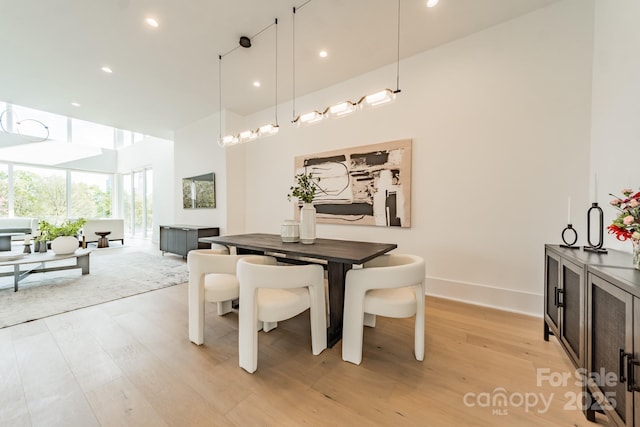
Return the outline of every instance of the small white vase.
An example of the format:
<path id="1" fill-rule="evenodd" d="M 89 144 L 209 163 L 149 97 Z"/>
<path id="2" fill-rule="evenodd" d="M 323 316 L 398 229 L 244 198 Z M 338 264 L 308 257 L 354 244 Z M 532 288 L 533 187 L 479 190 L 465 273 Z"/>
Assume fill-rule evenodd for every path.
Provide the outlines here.
<path id="1" fill-rule="evenodd" d="M 281 227 L 281 237 L 282 241 L 286 243 L 288 242 L 292 243 L 299 242 L 300 225 L 298 221 L 292 220 L 285 220 Z"/>
<path id="2" fill-rule="evenodd" d="M 316 236 L 316 210 L 314 206 L 310 203 L 304 203 L 301 209 L 300 214 L 300 242 L 304 244 L 313 244 L 315 240 Z"/>
<path id="3" fill-rule="evenodd" d="M 51 243 L 51 250 L 56 254 L 61 255 L 74 253 L 78 249 L 79 245 L 78 239 L 74 236 L 59 236 L 54 239 Z"/>

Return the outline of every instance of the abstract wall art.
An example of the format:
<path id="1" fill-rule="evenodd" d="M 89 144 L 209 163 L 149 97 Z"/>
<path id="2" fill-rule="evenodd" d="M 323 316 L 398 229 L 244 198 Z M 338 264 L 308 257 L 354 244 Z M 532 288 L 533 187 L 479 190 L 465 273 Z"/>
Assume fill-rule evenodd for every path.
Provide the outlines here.
<path id="1" fill-rule="evenodd" d="M 316 209 L 318 223 L 350 224 L 395 227 L 410 227 L 411 177 L 411 153 L 412 141 L 407 139 L 381 143 L 295 157 L 295 173 L 311 173 L 316 181 L 317 190 L 313 203 Z M 296 208 L 296 217 L 300 214 Z"/>

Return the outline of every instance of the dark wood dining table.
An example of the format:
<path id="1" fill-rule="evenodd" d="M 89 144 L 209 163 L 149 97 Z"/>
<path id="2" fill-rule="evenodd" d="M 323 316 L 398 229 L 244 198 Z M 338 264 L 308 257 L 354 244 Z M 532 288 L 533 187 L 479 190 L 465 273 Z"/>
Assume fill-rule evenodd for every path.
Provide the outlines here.
<path id="1" fill-rule="evenodd" d="M 385 253 L 397 248 L 397 244 L 331 239 L 315 239 L 314 244 L 290 243 L 282 242 L 281 236 L 276 234 L 253 233 L 246 234 L 206 237 L 200 238 L 199 242 L 221 244 L 227 246 L 235 247 L 238 254 L 265 254 L 275 256 L 285 262 L 300 263 L 326 262 L 328 276 L 329 324 L 327 330 L 327 343 L 330 348 L 337 343 L 342 336 L 345 279 L 347 271 L 355 264 L 362 264 Z"/>

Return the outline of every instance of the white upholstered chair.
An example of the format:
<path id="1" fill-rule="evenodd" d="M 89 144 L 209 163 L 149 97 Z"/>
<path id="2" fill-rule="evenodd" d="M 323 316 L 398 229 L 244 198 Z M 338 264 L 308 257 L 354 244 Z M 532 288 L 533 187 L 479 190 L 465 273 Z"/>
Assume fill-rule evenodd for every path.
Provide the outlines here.
<path id="1" fill-rule="evenodd" d="M 309 309 L 310 315 L 312 354 L 319 355 L 327 346 L 323 267 L 314 264 L 289 266 L 275 265 L 263 265 L 258 257 L 246 257 L 239 260 L 237 267 L 237 275 L 240 285 L 239 334 L 239 365 L 249 373 L 255 372 L 257 368 L 258 350 L 258 330 L 260 322 L 264 322 L 266 332 L 269 328 L 265 325 L 274 325 L 279 321 L 289 319 Z"/>
<path id="2" fill-rule="evenodd" d="M 355 364 L 360 364 L 362 360 L 363 325 L 375 327 L 375 315 L 397 318 L 415 317 L 415 332 L 414 343 L 416 360 L 424 360 L 424 293 L 425 263 L 421 257 L 405 254 L 386 254 L 365 263 L 361 269 L 351 269 L 346 273 L 342 347 L 342 359 Z"/>
<path id="3" fill-rule="evenodd" d="M 229 313 L 232 309 L 232 302 L 239 297 L 239 286 L 236 274 L 236 263 L 243 255 L 228 255 L 228 250 L 223 247 L 214 249 L 201 249 L 189 251 L 187 258 L 189 274 L 188 304 L 189 308 L 189 339 L 194 343 L 200 345 L 204 343 L 204 316 L 205 302 L 217 303 L 217 311 L 219 316 Z"/>

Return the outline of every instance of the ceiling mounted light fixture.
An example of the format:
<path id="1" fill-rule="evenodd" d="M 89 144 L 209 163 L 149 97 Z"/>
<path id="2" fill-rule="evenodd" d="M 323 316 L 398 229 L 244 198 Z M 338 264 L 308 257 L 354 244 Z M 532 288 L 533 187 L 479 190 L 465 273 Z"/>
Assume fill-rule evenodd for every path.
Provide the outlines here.
<path id="1" fill-rule="evenodd" d="M 431 8 L 437 5 L 439 1 L 440 0 L 427 0 L 426 6 L 430 8 Z"/>
<path id="2" fill-rule="evenodd" d="M 296 60 L 295 38 L 296 22 L 296 11 L 300 9 L 312 0 L 308 0 L 297 8 L 293 7 L 293 17 L 292 21 L 293 33 L 293 99 L 292 103 L 293 107 L 293 118 L 292 123 L 299 125 L 318 123 L 326 118 L 333 117 L 343 117 L 363 108 L 375 107 L 387 104 L 394 101 L 397 93 L 401 92 L 399 85 L 400 43 L 400 0 L 398 0 L 397 7 L 397 36 L 396 79 L 396 89 L 394 90 L 387 88 L 371 94 L 363 96 L 358 100 L 354 102 L 349 100 L 332 105 L 322 110 L 317 110 L 307 113 L 296 115 L 296 102 L 295 88 L 296 74 L 295 70 Z M 318 54 L 322 57 L 326 57 L 328 53 L 324 50 Z M 429 3 L 434 3 L 431 7 L 436 5 L 438 0 L 429 0 Z"/>
<path id="3" fill-rule="evenodd" d="M 239 40 L 239 45 L 244 48 L 249 48 L 252 46 L 250 38 L 245 36 L 241 36 Z"/>
<path id="4" fill-rule="evenodd" d="M 277 111 L 278 100 L 277 95 L 278 89 L 277 85 L 278 77 L 278 48 L 278 28 L 277 30 L 278 19 L 276 18 L 273 24 L 266 27 L 251 38 L 244 36 L 240 37 L 239 46 L 246 48 L 251 47 L 251 39 L 257 36 L 270 27 L 275 25 L 275 80 L 274 91 L 275 97 L 274 101 L 275 119 L 275 123 L 263 125 L 254 130 L 246 130 L 234 135 L 233 134 L 222 136 L 222 58 L 237 49 L 237 47 L 224 54 L 219 56 L 219 137 L 218 144 L 223 147 L 251 141 L 259 138 L 273 135 L 278 133 L 279 129 Z M 261 85 L 259 81 L 253 81 L 254 87 L 260 87 Z"/>

